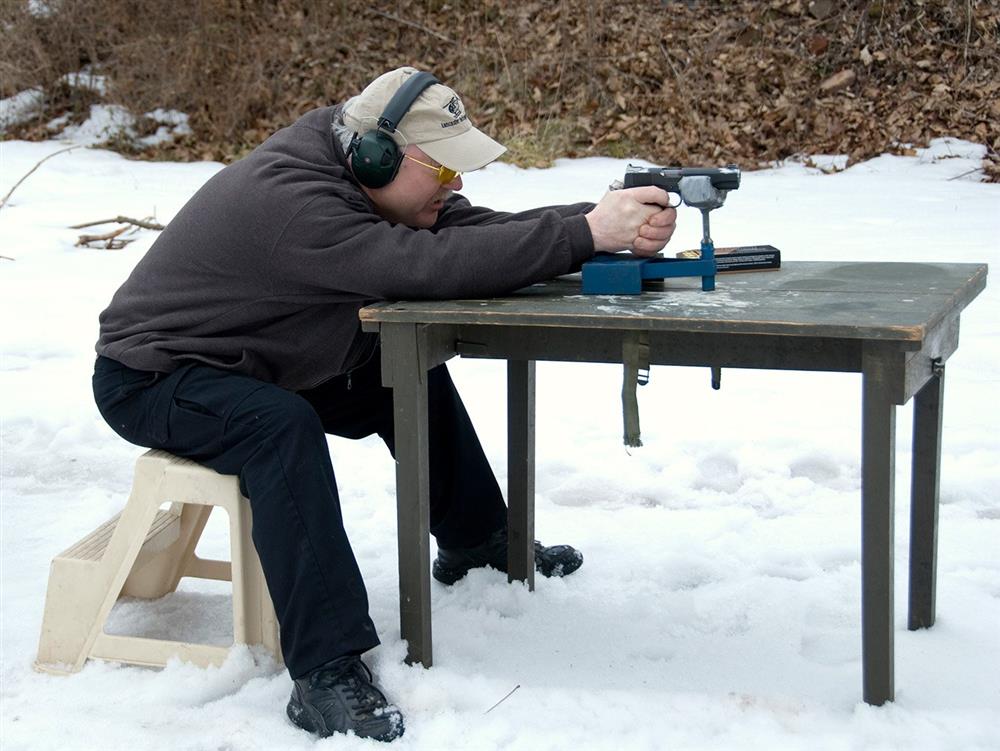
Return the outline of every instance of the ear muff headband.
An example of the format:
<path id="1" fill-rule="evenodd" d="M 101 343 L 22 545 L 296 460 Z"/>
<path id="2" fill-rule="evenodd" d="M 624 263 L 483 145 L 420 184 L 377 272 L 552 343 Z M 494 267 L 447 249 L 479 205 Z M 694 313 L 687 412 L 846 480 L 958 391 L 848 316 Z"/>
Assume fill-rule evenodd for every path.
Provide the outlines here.
<path id="1" fill-rule="evenodd" d="M 348 150 L 348 155 L 355 178 L 363 185 L 370 188 L 380 188 L 390 183 L 397 174 L 403 155 L 392 136 L 405 114 L 425 89 L 440 82 L 429 72 L 417 72 L 409 77 L 391 98 L 379 119 L 375 129 L 355 136 Z"/>

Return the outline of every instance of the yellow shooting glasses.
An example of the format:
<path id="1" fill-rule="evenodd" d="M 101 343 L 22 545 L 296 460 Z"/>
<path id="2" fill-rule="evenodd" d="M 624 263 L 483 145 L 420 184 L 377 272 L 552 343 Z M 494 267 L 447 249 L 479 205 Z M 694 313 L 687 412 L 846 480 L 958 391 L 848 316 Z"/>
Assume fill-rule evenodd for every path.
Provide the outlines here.
<path id="1" fill-rule="evenodd" d="M 435 166 L 419 160 L 405 153 L 403 157 L 416 163 L 433 170 L 437 173 L 437 179 L 441 185 L 445 185 L 454 181 L 461 173 L 444 166 Z"/>

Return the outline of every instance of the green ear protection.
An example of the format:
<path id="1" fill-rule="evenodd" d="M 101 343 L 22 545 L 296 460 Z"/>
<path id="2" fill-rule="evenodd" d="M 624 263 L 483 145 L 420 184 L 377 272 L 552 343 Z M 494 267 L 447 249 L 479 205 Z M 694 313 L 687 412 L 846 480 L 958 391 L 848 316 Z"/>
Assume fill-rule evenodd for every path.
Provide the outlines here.
<path id="1" fill-rule="evenodd" d="M 356 134 L 352 140 L 347 154 L 355 178 L 364 186 L 371 188 L 382 188 L 395 178 L 403 158 L 402 152 L 392 137 L 402 118 L 423 91 L 430 86 L 440 82 L 429 72 L 416 72 L 395 92 L 378 121 L 375 129 L 362 134 Z"/>

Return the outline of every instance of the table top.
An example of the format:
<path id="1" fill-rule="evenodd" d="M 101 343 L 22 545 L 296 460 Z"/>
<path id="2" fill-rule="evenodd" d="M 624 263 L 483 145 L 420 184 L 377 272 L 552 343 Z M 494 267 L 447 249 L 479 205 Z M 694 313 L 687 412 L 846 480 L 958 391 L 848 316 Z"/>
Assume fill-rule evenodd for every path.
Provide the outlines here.
<path id="1" fill-rule="evenodd" d="M 579 273 L 524 288 L 507 297 L 488 299 L 379 302 L 360 310 L 362 323 L 433 323 L 474 325 L 542 326 L 720 333 L 768 334 L 920 342 L 942 320 L 961 311 L 986 286 L 986 264 L 790 262 L 775 270 L 719 274 L 716 291 L 702 292 L 699 277 L 667 279 L 662 290 L 644 291 L 642 295 L 582 295 Z"/>

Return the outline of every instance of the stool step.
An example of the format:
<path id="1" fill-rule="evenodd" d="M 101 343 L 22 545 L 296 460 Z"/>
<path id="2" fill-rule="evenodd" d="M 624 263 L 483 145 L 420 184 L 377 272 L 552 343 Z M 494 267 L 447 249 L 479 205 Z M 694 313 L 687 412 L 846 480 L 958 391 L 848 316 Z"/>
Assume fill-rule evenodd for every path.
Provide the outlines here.
<path id="1" fill-rule="evenodd" d="M 98 563 L 102 558 L 120 519 L 121 514 L 119 513 L 55 558 L 53 562 L 68 560 Z M 159 553 L 177 540 L 180 528 L 180 516 L 171 510 L 162 510 L 157 512 L 152 525 L 146 536 L 136 564 L 140 566 L 144 553 L 148 556 Z"/>

